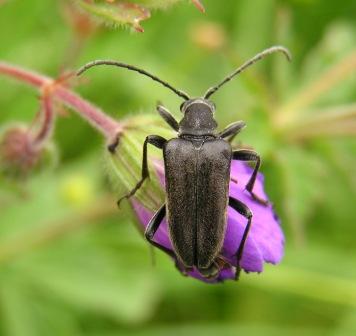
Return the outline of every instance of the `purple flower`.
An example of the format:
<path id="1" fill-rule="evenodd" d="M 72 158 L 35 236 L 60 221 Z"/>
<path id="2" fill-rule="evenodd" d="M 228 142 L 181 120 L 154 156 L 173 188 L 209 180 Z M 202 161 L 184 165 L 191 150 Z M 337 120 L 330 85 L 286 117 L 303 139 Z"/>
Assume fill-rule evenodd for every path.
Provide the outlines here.
<path id="1" fill-rule="evenodd" d="M 272 205 L 265 206 L 253 200 L 248 191 L 244 190 L 253 170 L 244 163 L 233 161 L 231 167 L 230 195 L 246 204 L 253 211 L 253 219 L 251 228 L 245 246 L 240 265 L 242 269 L 248 272 L 263 272 L 263 266 L 265 262 L 275 264 L 279 263 L 283 256 L 284 244 L 284 236 L 279 223 L 279 220 L 273 210 Z M 174 258 L 177 267 L 181 272 L 198 279 L 206 282 L 213 283 L 235 278 L 236 268 L 236 253 L 240 243 L 247 221 L 245 218 L 229 207 L 227 225 L 223 247 L 219 256 L 224 263 L 217 277 L 213 279 L 204 278 L 196 269 L 187 273 L 183 272 L 181 267 L 177 258 Z M 172 251 L 172 245 L 169 238 L 167 224 L 165 219 L 153 238 L 156 242 Z M 146 209 L 137 201 L 132 201 L 133 207 L 136 212 L 143 227 L 145 229 L 154 213 Z M 255 194 L 263 199 L 268 199 L 263 188 L 263 175 L 259 172 L 254 188 Z M 164 184 L 164 178 L 162 164 L 156 163 L 157 169 L 161 183 Z"/>

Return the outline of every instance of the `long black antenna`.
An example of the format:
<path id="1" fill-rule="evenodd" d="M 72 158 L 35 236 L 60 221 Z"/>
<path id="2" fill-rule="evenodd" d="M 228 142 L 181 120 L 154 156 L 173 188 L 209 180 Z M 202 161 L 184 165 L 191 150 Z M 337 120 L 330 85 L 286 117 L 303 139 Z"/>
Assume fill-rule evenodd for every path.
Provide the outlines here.
<path id="1" fill-rule="evenodd" d="M 112 60 L 97 60 L 90 62 L 81 67 L 77 72 L 78 77 L 80 75 L 87 70 L 92 67 L 100 65 L 112 65 L 124 68 L 138 72 L 149 77 L 155 81 L 159 82 L 160 83 L 164 86 L 168 88 L 178 95 L 186 100 L 189 100 L 190 98 L 185 92 L 180 90 L 176 89 L 168 83 L 153 75 L 144 70 L 131 65 Z"/>
<path id="2" fill-rule="evenodd" d="M 207 99 L 213 94 L 222 86 L 229 81 L 235 76 L 239 74 L 252 65 L 256 62 L 271 54 L 275 52 L 282 52 L 287 58 L 290 61 L 292 57 L 288 49 L 285 48 L 281 46 L 273 46 L 273 47 L 266 49 L 252 58 L 246 62 L 232 73 L 229 75 L 221 82 L 217 85 L 208 89 L 204 96 L 204 99 Z"/>

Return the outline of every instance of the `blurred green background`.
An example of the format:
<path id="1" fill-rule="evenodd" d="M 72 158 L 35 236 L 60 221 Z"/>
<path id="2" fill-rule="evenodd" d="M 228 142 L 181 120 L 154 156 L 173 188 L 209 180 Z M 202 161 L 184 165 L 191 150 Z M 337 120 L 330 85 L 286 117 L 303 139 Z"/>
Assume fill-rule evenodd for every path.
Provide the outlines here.
<path id="1" fill-rule="evenodd" d="M 0 336 L 69 335 L 105 336 L 117 335 L 286 335 L 356 335 L 356 176 L 356 4 L 354 0 L 335 1 L 313 0 L 253 0 L 225 1 L 203 0 L 207 12 L 203 15 L 187 0 L 164 10 L 153 9 L 149 20 L 142 22 L 145 33 L 135 33 L 128 27 L 113 28 L 111 24 L 95 27 L 80 20 L 78 9 L 65 1 L 0 1 L 0 59 L 29 68 L 56 78 L 66 69 L 72 70 L 93 59 L 116 59 L 140 66 L 193 95 L 200 95 L 248 58 L 270 45 L 281 44 L 292 50 L 293 62 L 288 64 L 281 55 L 274 55 L 250 69 L 215 95 L 214 100 L 218 107 L 216 115 L 221 128 L 236 120 L 244 119 L 249 125 L 236 141 L 255 148 L 262 156 L 267 190 L 281 217 L 286 237 L 285 258 L 279 266 L 266 265 L 263 274 L 243 274 L 240 281 L 216 285 L 208 285 L 180 275 L 165 254 L 156 252 L 156 265 L 152 267 L 149 248 L 135 227 L 135 220 L 128 206 L 119 211 L 114 204 L 119 194 L 108 184 L 102 137 L 73 112 L 58 116 L 54 137 L 59 163 L 16 183 L 2 177 L 0 189 Z M 180 99 L 150 80 L 124 70 L 95 69 L 74 89 L 117 119 L 154 112 L 157 100 L 161 101 L 179 118 Z M 38 109 L 38 92 L 0 76 L 0 126 L 14 121 L 31 122 Z M 149 5 L 158 1 L 136 1 Z"/>

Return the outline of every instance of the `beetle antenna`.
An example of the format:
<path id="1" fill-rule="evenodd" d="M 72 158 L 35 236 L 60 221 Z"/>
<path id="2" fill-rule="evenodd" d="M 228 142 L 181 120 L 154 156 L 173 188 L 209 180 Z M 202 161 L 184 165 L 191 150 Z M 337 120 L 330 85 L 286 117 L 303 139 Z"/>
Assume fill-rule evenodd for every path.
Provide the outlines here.
<path id="1" fill-rule="evenodd" d="M 213 94 L 222 86 L 229 81 L 235 76 L 241 73 L 250 66 L 257 62 L 258 61 L 275 52 L 282 52 L 290 62 L 291 60 L 291 55 L 288 49 L 285 48 L 281 46 L 273 46 L 273 47 L 266 49 L 252 58 L 246 62 L 232 73 L 229 75 L 222 81 L 217 85 L 208 89 L 204 96 L 204 99 L 207 99 Z"/>
<path id="2" fill-rule="evenodd" d="M 149 77 L 155 81 L 159 82 L 160 83 L 164 86 L 168 88 L 178 95 L 186 100 L 189 100 L 190 98 L 185 92 L 180 90 L 176 89 L 168 83 L 153 75 L 144 70 L 131 65 L 111 60 L 96 60 L 91 62 L 90 62 L 81 67 L 77 72 L 78 77 L 80 75 L 87 70 L 92 67 L 100 65 L 112 65 L 128 69 L 134 71 L 138 72 Z"/>

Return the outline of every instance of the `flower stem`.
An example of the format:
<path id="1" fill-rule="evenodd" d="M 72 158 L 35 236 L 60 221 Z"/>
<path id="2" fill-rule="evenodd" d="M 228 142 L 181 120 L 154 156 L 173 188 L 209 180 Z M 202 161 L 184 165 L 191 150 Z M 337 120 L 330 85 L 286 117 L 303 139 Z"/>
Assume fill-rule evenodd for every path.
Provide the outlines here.
<path id="1" fill-rule="evenodd" d="M 34 87 L 38 89 L 54 84 L 51 95 L 67 106 L 73 108 L 82 118 L 86 120 L 106 137 L 107 140 L 111 141 L 115 139 L 118 133 L 122 131 L 123 126 L 117 121 L 106 114 L 101 110 L 70 90 L 59 84 L 56 84 L 52 78 L 24 69 L 20 67 L 3 62 L 0 62 L 0 74 L 8 76 Z"/>

